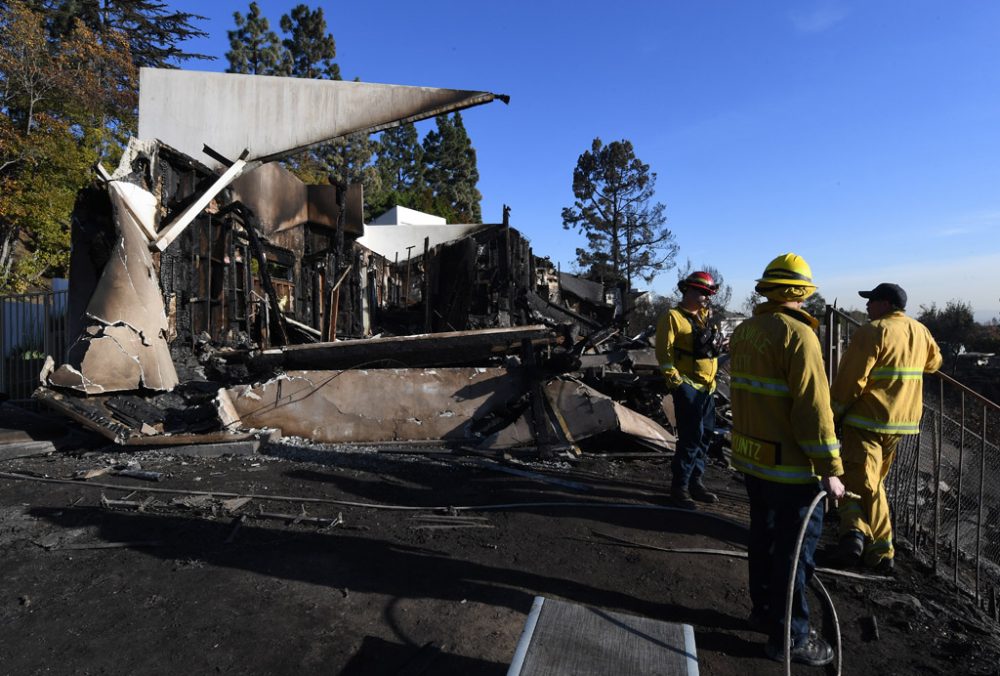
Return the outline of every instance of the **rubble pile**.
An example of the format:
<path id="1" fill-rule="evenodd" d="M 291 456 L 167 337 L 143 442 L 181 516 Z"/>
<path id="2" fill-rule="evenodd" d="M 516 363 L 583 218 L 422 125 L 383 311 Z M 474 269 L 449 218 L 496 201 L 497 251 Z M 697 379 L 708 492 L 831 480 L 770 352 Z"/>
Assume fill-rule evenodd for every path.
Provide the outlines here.
<path id="1" fill-rule="evenodd" d="M 662 383 L 647 334 L 630 340 L 621 335 L 621 300 L 600 284 L 562 273 L 533 253 L 527 240 L 510 224 L 508 208 L 496 224 L 447 224 L 440 220 L 416 221 L 400 207 L 395 211 L 408 222 L 364 224 L 361 185 L 306 185 L 275 159 L 345 133 L 344 119 L 304 132 L 297 126 L 287 139 L 257 138 L 269 106 L 259 106 L 303 85 L 294 79 L 142 70 L 139 140 L 133 139 L 115 172 L 99 170 L 93 186 L 80 193 L 74 214 L 70 320 L 74 342 L 65 363 L 47 365 L 36 398 L 119 445 L 167 445 L 244 441 L 266 432 L 303 437 L 319 443 L 439 442 L 488 450 L 528 449 L 543 456 L 587 450 L 670 452 L 675 441 L 662 402 Z M 504 97 L 486 93 L 335 82 L 330 93 L 359 108 L 336 108 L 350 119 L 350 132 L 371 131 Z M 240 118 L 220 124 L 233 102 L 204 103 L 167 114 L 171 94 L 189 97 L 217 79 L 242 103 Z M 197 124 L 176 124 L 180 114 Z"/>

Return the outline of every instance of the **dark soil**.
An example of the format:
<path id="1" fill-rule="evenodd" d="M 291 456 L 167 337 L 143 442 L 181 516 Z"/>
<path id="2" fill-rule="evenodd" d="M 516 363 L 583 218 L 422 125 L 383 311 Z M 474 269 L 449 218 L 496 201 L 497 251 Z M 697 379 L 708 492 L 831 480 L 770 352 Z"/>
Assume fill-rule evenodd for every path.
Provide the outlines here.
<path id="1" fill-rule="evenodd" d="M 0 671 L 4 674 L 496 674 L 505 674 L 535 594 L 694 626 L 702 675 L 782 674 L 784 667 L 763 657 L 763 635 L 747 628 L 746 561 L 726 556 L 658 551 L 635 545 L 742 550 L 745 546 L 746 498 L 737 474 L 713 466 L 707 483 L 722 497 L 719 504 L 695 514 L 665 509 L 666 461 L 615 461 L 590 457 L 574 462 L 536 462 L 516 467 L 574 483 L 568 486 L 503 473 L 475 458 L 356 449 L 310 449 L 286 444 L 269 446 L 265 455 L 205 460 L 171 457 L 168 450 L 125 454 L 72 454 L 0 462 L 0 471 L 69 479 L 76 471 L 137 460 L 143 469 L 170 474 L 157 483 L 108 475 L 72 484 L 0 478 Z M 834 601 L 843 638 L 844 674 L 1000 674 L 999 629 L 969 600 L 902 551 L 895 581 L 881 583 L 823 576 Z M 255 499 L 239 508 L 222 504 L 227 497 L 199 498 L 183 491 L 207 491 L 302 498 L 289 501 Z M 835 628 L 820 599 L 812 596 L 815 624 L 831 639 Z M 313 498 L 428 508 L 416 511 L 309 502 Z M 432 511 L 430 507 L 508 505 L 474 511 Z M 293 519 L 302 516 L 343 520 L 331 526 Z M 127 491 L 92 486 L 97 483 L 132 486 Z M 151 488 L 177 490 L 177 494 L 149 492 Z M 264 518 L 261 511 L 289 517 Z"/>

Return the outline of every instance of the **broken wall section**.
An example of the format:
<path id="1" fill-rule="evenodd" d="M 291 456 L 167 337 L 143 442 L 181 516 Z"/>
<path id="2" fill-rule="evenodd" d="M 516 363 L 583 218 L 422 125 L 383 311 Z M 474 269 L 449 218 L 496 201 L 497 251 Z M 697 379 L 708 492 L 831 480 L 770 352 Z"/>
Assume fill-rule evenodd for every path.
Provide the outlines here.
<path id="1" fill-rule="evenodd" d="M 117 238 L 97 279 L 82 318 L 75 319 L 81 333 L 68 351 L 67 362 L 56 369 L 49 377 L 50 384 L 92 394 L 136 389 L 171 390 L 179 381 L 169 350 L 167 317 L 153 259 L 148 246 L 156 227 L 156 198 L 147 190 L 131 183 L 115 180 L 107 184 L 113 221 Z"/>

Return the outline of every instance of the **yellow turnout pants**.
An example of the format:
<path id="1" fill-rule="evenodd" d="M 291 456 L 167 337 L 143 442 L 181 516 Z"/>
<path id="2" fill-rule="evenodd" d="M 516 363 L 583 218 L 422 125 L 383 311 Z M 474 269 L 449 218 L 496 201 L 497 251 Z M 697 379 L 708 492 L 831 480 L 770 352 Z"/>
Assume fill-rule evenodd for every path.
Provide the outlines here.
<path id="1" fill-rule="evenodd" d="M 894 553 L 890 515 L 884 480 L 890 470 L 900 435 L 875 432 L 844 425 L 841 436 L 841 456 L 845 472 L 840 478 L 848 491 L 860 495 L 860 499 L 846 498 L 840 501 L 839 509 L 840 521 L 839 533 L 842 538 L 851 531 L 859 531 L 864 537 L 863 563 L 872 567 L 883 559 L 893 559 Z"/>

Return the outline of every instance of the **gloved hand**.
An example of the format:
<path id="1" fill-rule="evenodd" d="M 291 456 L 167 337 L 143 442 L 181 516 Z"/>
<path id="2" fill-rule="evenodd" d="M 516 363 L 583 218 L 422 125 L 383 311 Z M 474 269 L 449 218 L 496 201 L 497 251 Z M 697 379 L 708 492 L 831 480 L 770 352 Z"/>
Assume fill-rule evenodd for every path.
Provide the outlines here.
<path id="1" fill-rule="evenodd" d="M 683 378 L 681 377 L 679 373 L 673 372 L 675 373 L 665 373 L 664 375 L 666 383 L 667 392 L 675 392 L 684 382 Z"/>

